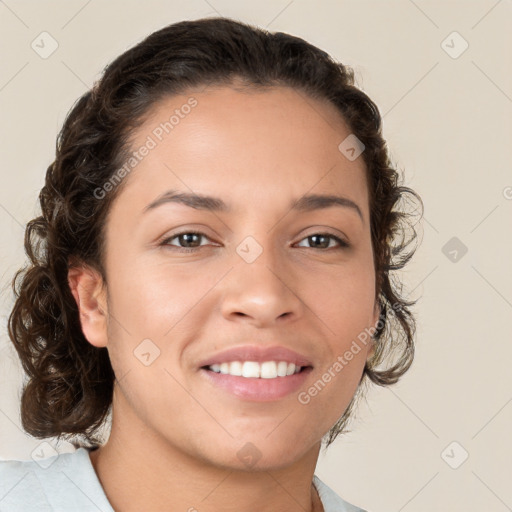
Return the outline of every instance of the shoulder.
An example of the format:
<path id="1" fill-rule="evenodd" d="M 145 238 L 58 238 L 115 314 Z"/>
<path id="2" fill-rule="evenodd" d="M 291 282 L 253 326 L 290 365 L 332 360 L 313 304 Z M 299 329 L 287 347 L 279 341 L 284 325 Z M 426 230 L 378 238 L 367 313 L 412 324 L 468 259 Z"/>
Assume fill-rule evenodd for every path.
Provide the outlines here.
<path id="1" fill-rule="evenodd" d="M 345 501 L 328 486 L 315 475 L 314 474 L 313 481 L 322 502 L 324 508 L 324 512 L 368 512 L 360 508 Z"/>
<path id="2" fill-rule="evenodd" d="M 77 511 L 101 510 L 105 512 L 111 512 L 91 463 L 88 451 L 83 447 L 72 453 L 64 453 L 45 458 L 38 459 L 36 453 L 33 460 L 0 460 L 0 512 L 8 511 L 25 512 L 57 512 L 69 510 L 71 506 Z"/>

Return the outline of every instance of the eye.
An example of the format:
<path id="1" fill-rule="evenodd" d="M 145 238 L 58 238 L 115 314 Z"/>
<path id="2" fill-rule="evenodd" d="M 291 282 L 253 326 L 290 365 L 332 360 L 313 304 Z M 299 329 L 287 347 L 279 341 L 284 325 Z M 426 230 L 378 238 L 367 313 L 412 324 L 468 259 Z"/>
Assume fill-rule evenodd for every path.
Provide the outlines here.
<path id="1" fill-rule="evenodd" d="M 338 237 L 329 233 L 315 233 L 303 239 L 313 244 L 313 249 L 328 249 L 334 247 L 330 244 L 333 240 L 339 247 L 337 248 L 348 248 L 349 244 L 345 241 Z"/>
<path id="2" fill-rule="evenodd" d="M 200 232 L 194 231 L 185 231 L 187 232 L 177 233 L 163 240 L 160 244 L 162 246 L 167 246 L 176 247 L 179 252 L 195 252 L 201 245 L 199 242 L 202 237 L 207 238 L 205 234 Z M 170 242 L 176 239 L 181 243 L 185 244 L 185 247 L 172 244 Z"/>

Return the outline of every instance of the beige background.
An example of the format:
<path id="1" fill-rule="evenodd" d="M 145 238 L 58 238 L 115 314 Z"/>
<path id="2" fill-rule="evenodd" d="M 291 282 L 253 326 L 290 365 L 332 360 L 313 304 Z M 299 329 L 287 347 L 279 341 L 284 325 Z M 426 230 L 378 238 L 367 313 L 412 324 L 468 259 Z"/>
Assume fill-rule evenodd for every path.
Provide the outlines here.
<path id="1" fill-rule="evenodd" d="M 22 225 L 37 214 L 37 196 L 53 154 L 56 134 L 73 102 L 96 80 L 106 63 L 156 29 L 175 21 L 219 14 L 301 36 L 356 69 L 360 86 L 375 100 L 384 116 L 384 132 L 397 165 L 406 171 L 407 183 L 420 193 L 426 205 L 422 244 L 404 279 L 412 297 L 422 296 L 418 305 L 417 357 L 411 371 L 393 388 L 374 388 L 360 409 L 351 434 L 337 440 L 320 459 L 316 474 L 343 497 L 373 512 L 473 511 L 500 512 L 512 509 L 512 380 L 511 376 L 512 256 L 512 4 L 511 0 L 445 1 L 328 1 L 294 0 L 236 2 L 232 0 L 155 1 L 7 1 L 0 2 L 1 67 L 0 72 L 1 145 L 0 230 L 1 283 L 0 382 L 0 458 L 28 459 L 41 441 L 24 434 L 19 427 L 18 393 L 21 382 L 21 369 L 6 337 L 5 320 L 12 302 L 9 281 L 14 271 L 24 263 Z M 30 46 L 43 30 L 51 34 L 60 46 L 48 59 L 42 59 Z M 458 261 L 451 261 L 441 249 L 454 236 L 469 249 Z M 465 449 L 470 457 L 456 470 L 449 466 L 459 464 Z M 60 444 L 57 451 L 72 451 L 69 445 Z M 466 40 L 468 48 L 458 57 Z"/>

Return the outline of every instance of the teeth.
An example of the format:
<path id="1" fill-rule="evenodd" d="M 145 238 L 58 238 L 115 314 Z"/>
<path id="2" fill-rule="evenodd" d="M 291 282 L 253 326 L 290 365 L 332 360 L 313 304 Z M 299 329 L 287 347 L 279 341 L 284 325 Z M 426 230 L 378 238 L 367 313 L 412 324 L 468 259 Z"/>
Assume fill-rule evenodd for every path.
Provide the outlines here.
<path id="1" fill-rule="evenodd" d="M 232 375 L 238 376 L 242 376 L 243 374 L 243 366 L 241 362 L 237 361 L 232 361 L 234 362 L 229 363 L 229 373 Z"/>
<path id="2" fill-rule="evenodd" d="M 287 369 L 288 365 L 287 362 L 283 361 L 282 361 L 277 364 L 277 374 L 279 377 L 283 377 L 287 375 Z"/>
<path id="3" fill-rule="evenodd" d="M 277 364 L 273 361 L 268 361 L 270 362 L 265 362 L 261 364 L 261 368 L 260 373 L 261 378 L 276 378 L 277 376 Z"/>
<path id="4" fill-rule="evenodd" d="M 209 369 L 217 373 L 228 374 L 236 376 L 242 376 L 248 378 L 261 378 L 270 379 L 278 377 L 283 377 L 295 374 L 300 372 L 301 368 L 293 363 L 289 363 L 285 361 L 268 361 L 261 363 L 250 361 L 240 362 L 242 361 L 234 361 L 225 363 L 209 365 Z"/>
<path id="5" fill-rule="evenodd" d="M 247 361 L 243 363 L 242 371 L 242 375 L 243 377 L 252 378 L 259 378 L 260 376 L 260 365 L 256 362 Z"/>

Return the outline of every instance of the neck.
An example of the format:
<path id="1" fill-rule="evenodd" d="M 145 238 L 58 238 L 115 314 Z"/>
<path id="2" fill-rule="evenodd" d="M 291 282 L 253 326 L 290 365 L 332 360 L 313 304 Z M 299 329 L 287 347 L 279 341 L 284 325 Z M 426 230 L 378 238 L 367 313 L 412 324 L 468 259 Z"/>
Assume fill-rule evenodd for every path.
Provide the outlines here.
<path id="1" fill-rule="evenodd" d="M 116 512 L 128 512 L 144 510 L 167 512 L 169 508 L 191 512 L 207 512 L 222 511 L 251 512 L 256 509 L 260 512 L 269 512 L 277 510 L 284 512 L 322 512 L 323 507 L 312 481 L 320 447 L 320 441 L 299 460 L 284 468 L 252 471 L 226 467 L 220 467 L 192 455 L 165 440 L 146 425 L 125 405 L 122 416 L 117 414 L 120 408 L 119 400 L 114 392 L 112 427 L 109 439 L 105 445 L 90 453 L 91 461 L 108 499 Z"/>

